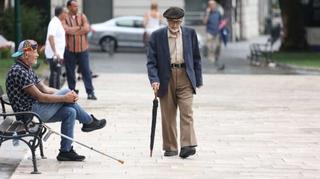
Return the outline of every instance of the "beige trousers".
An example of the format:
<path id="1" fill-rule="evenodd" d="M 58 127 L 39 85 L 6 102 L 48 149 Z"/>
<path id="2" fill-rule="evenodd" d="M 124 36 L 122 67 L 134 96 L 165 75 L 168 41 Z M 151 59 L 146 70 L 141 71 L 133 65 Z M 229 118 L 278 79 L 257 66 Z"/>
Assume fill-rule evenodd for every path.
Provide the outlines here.
<path id="1" fill-rule="evenodd" d="M 164 96 L 160 98 L 161 113 L 162 119 L 162 126 L 163 146 L 163 150 L 168 151 L 178 151 L 177 136 L 177 123 L 176 119 L 178 107 L 180 114 L 180 143 L 181 147 L 188 146 L 196 146 L 197 144 L 194 128 L 193 121 L 193 112 L 192 108 L 193 98 L 193 91 L 191 83 L 184 68 L 172 68 L 172 72 L 168 88 L 168 93 Z"/>
<path id="2" fill-rule="evenodd" d="M 218 35 L 214 36 L 209 33 L 207 33 L 207 39 L 208 55 L 208 60 L 211 62 L 216 62 L 218 59 L 220 55 L 221 47 L 221 40 L 220 35 Z"/>

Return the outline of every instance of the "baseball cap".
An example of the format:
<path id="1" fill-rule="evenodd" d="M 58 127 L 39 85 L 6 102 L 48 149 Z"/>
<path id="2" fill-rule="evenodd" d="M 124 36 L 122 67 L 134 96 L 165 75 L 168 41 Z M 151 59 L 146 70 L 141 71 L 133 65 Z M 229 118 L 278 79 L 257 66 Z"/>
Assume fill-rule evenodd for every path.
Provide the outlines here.
<path id="1" fill-rule="evenodd" d="M 32 40 L 28 39 L 30 40 L 25 40 L 21 42 L 20 43 L 18 47 L 18 50 L 14 53 L 11 55 L 11 57 L 16 58 L 21 56 L 25 53 L 23 52 L 35 50 L 38 48 L 38 45 L 36 41 Z"/>

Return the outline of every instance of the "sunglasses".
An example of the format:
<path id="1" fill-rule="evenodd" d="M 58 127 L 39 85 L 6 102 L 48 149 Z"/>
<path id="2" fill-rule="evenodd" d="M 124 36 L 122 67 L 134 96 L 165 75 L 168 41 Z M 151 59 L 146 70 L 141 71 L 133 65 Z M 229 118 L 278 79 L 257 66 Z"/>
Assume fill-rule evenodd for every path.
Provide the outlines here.
<path id="1" fill-rule="evenodd" d="M 30 40 L 26 40 L 23 46 L 23 50 L 24 52 L 28 51 L 32 51 L 37 49 L 38 47 L 38 45 L 36 41 Z"/>

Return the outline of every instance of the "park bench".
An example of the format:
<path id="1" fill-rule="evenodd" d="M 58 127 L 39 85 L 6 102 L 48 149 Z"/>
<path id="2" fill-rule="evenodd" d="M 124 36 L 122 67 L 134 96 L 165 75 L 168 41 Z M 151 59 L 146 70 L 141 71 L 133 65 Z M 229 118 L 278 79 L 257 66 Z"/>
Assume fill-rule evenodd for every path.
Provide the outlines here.
<path id="1" fill-rule="evenodd" d="M 271 29 L 270 37 L 268 39 L 266 43 L 254 43 L 250 45 L 250 54 L 248 57 L 249 61 L 250 59 L 250 64 L 253 65 L 259 66 L 262 65 L 267 65 L 272 62 L 272 58 L 273 48 L 274 43 L 280 38 L 281 31 L 281 27 L 279 24 Z"/>
<path id="2" fill-rule="evenodd" d="M 0 85 L 0 99 L 2 110 L 0 114 L 0 148 L 2 143 L 8 140 L 21 141 L 23 142 L 30 148 L 32 156 L 33 168 L 32 174 L 39 174 L 37 167 L 35 152 L 37 148 L 40 148 L 40 154 L 42 159 L 46 159 L 44 155 L 43 150 L 42 138 L 45 133 L 47 129 L 43 126 L 39 116 L 35 113 L 31 112 L 24 112 L 8 113 L 6 110 L 6 106 L 10 106 L 10 103 L 6 95 L 3 91 Z"/>

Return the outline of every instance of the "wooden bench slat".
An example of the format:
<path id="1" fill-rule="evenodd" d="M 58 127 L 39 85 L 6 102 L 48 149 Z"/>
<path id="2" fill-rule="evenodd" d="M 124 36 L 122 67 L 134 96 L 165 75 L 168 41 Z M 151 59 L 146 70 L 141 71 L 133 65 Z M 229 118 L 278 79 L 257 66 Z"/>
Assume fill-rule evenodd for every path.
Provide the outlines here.
<path id="1" fill-rule="evenodd" d="M 2 100 L 7 104 L 10 104 L 9 100 L 7 95 L 1 95 Z"/>
<path id="2" fill-rule="evenodd" d="M 7 133 L 9 131 L 13 131 L 18 127 L 19 123 L 18 124 L 15 120 L 7 130 Z"/>
<path id="3" fill-rule="evenodd" d="M 11 134 L 13 134 L 15 132 L 18 134 L 22 134 L 26 133 L 26 130 L 25 130 L 23 122 L 19 121 L 14 121 L 14 122 L 7 131 L 6 133 Z"/>
<path id="4" fill-rule="evenodd" d="M 27 132 L 24 126 L 25 125 L 19 125 L 16 130 L 18 134 L 26 134 Z"/>
<path id="5" fill-rule="evenodd" d="M 8 117 L 6 118 L 5 119 L 0 125 L 0 132 L 5 133 L 11 126 L 14 122 L 14 119 Z"/>

